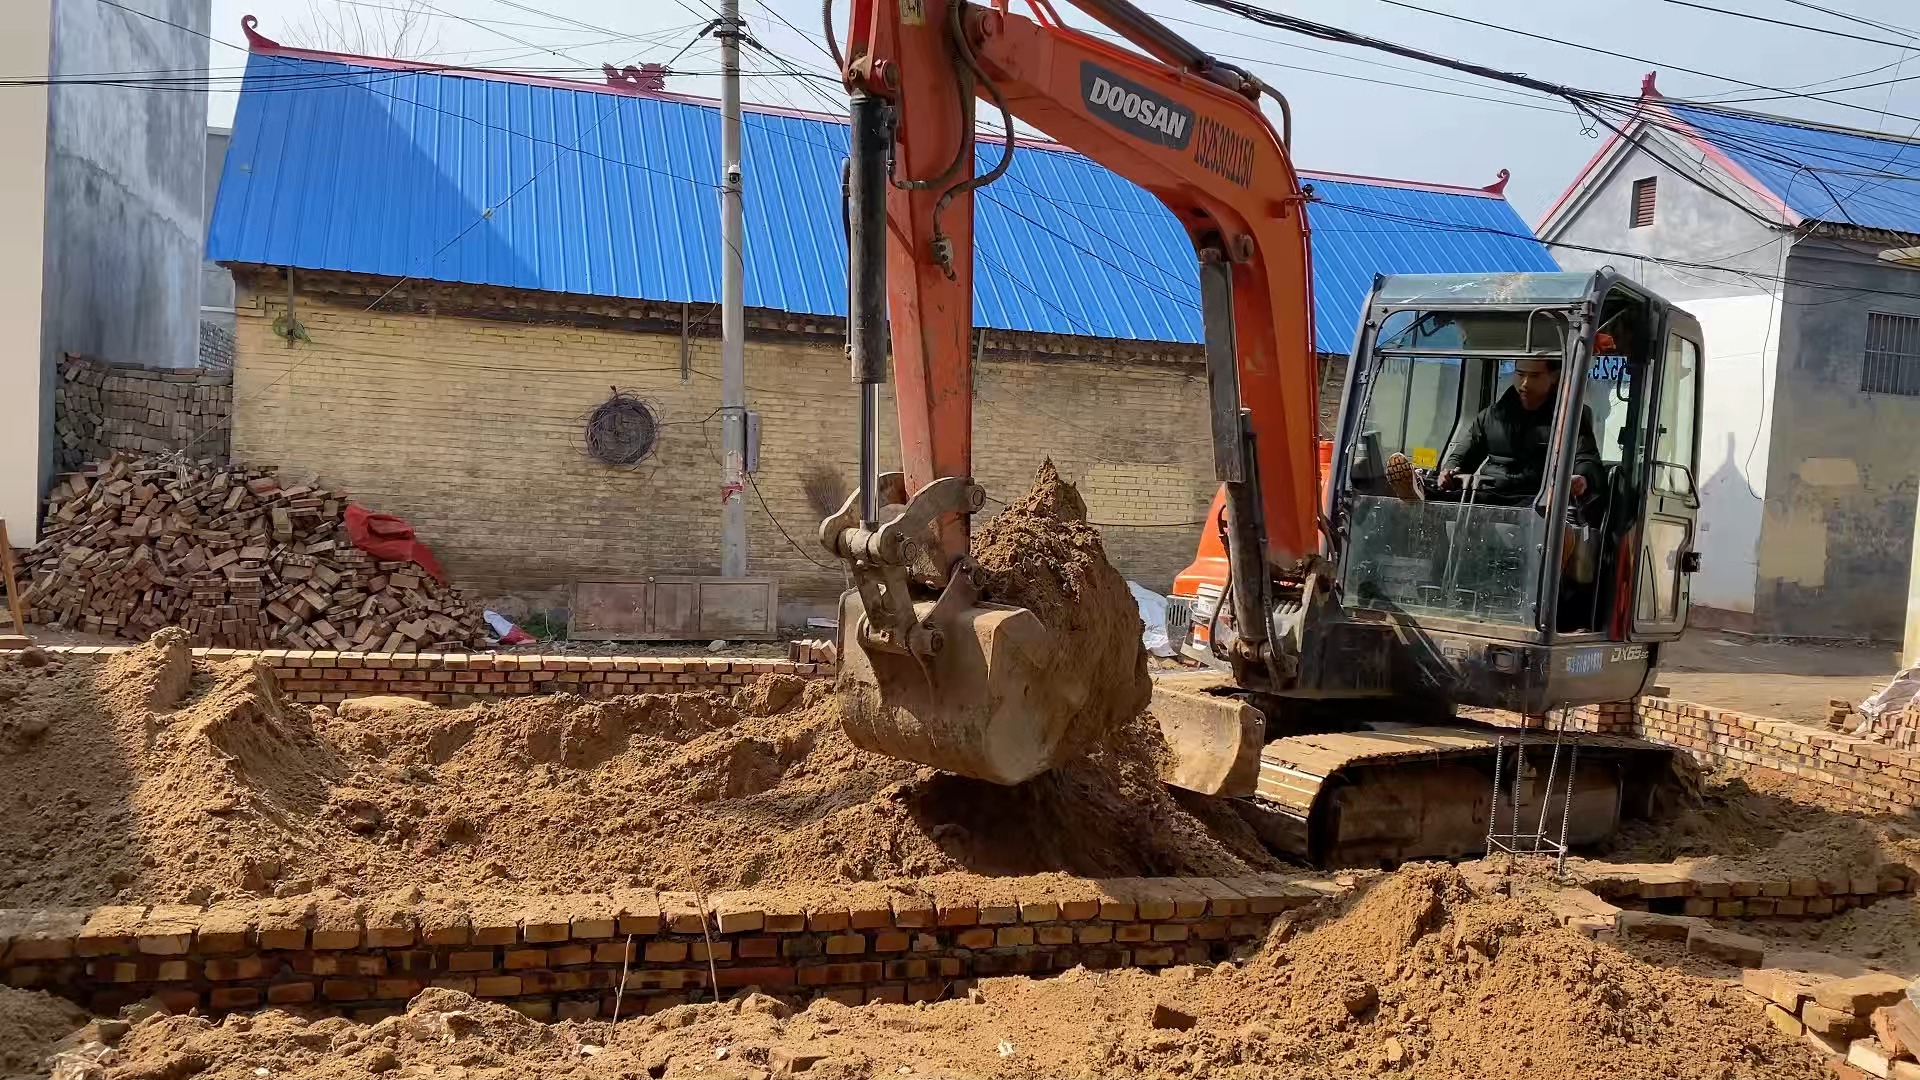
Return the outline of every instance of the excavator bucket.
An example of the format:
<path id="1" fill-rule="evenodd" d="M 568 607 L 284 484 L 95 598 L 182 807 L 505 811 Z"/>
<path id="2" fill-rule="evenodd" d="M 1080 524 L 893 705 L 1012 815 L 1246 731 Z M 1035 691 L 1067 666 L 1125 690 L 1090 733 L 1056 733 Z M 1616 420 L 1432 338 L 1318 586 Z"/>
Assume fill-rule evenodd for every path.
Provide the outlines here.
<path id="1" fill-rule="evenodd" d="M 867 613 L 857 589 L 843 594 L 839 612 L 840 673 L 837 685 L 843 728 L 860 748 L 974 778 L 1010 786 L 1032 778 L 1077 754 L 1081 748 L 1069 745 L 1069 722 L 1087 696 L 1087 686 L 1062 663 L 1053 634 L 1026 608 L 981 603 L 958 605 L 932 600 L 913 605 L 918 625 L 937 634 L 941 646 L 928 656 L 867 645 L 861 641 Z"/>

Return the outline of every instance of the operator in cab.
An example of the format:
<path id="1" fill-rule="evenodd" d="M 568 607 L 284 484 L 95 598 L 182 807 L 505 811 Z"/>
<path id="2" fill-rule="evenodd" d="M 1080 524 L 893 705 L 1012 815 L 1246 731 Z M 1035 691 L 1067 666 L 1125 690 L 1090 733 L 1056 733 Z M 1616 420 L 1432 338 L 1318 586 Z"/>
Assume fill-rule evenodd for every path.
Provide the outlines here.
<path id="1" fill-rule="evenodd" d="M 1516 360 L 1512 385 L 1490 406 L 1478 414 L 1447 450 L 1438 479 L 1441 490 L 1452 488 L 1463 474 L 1478 473 L 1479 479 L 1474 501 L 1493 505 L 1522 506 L 1533 504 L 1540 495 L 1548 454 L 1554 435 L 1554 407 L 1560 375 L 1560 358 L 1530 357 Z M 1600 488 L 1603 473 L 1590 409 L 1581 405 L 1570 490 L 1576 504 Z"/>

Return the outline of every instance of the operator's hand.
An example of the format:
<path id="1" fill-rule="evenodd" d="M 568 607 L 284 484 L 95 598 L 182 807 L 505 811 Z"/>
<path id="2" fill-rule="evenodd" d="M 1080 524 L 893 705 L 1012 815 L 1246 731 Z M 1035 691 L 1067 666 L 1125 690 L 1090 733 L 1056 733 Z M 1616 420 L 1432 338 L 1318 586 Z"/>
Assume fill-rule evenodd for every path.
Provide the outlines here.
<path id="1" fill-rule="evenodd" d="M 1438 485 L 1440 489 L 1444 490 L 1452 487 L 1458 478 L 1458 470 L 1449 467 L 1441 469 L 1438 475 Z"/>
<path id="2" fill-rule="evenodd" d="M 1584 475 L 1576 474 L 1571 479 L 1570 491 L 1574 498 L 1584 498 L 1588 488 L 1588 483 Z"/>

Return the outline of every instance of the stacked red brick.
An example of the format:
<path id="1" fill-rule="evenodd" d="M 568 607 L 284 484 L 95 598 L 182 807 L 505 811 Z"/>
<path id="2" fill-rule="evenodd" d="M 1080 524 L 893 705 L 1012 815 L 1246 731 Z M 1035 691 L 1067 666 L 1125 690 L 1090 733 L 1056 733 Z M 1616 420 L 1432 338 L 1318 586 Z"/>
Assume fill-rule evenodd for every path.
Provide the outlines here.
<path id="1" fill-rule="evenodd" d="M 1708 767 L 1725 760 L 1784 779 L 1815 785 L 1841 809 L 1904 813 L 1920 805 L 1920 754 L 1877 741 L 1796 723 L 1659 698 L 1643 698 L 1638 701 L 1639 735 L 1650 740 L 1683 748 Z"/>
<path id="2" fill-rule="evenodd" d="M 1609 863 L 1577 858 L 1568 862 L 1569 877 L 1618 908 L 1644 910 L 1698 917 L 1729 918 L 1824 917 L 1874 903 L 1884 897 L 1908 895 L 1914 888 L 1914 872 L 1903 866 L 1888 864 L 1867 872 L 1836 871 L 1822 875 L 1774 873 L 1708 864 L 1639 864 Z"/>
<path id="3" fill-rule="evenodd" d="M 153 995 L 172 1008 L 220 1011 L 274 1005 L 328 1008 L 371 1019 L 397 1011 L 426 985 L 440 986 L 503 1001 L 537 1019 L 639 1014 L 752 986 L 782 997 L 895 1002 L 963 995 L 974 977 L 1097 968 L 1215 963 L 1264 939 L 1276 914 L 1343 895 L 1347 887 L 1325 878 L 1265 874 L 1236 878 L 973 878 L 962 875 L 905 883 L 701 894 L 640 889 L 552 896 L 475 895 L 455 901 L 377 902 L 332 895 L 201 906 L 167 904 L 0 913 L 0 984 L 51 990 L 106 1014 Z"/>
<path id="4" fill-rule="evenodd" d="M 1742 982 L 1746 989 L 1764 1001 L 1768 1018 L 1784 1033 L 1799 1036 L 1837 1062 L 1841 1059 L 1867 1075 L 1905 1080 L 1920 1080 L 1920 1063 L 1913 1060 L 1920 1047 L 1920 1012 L 1907 1000 L 1908 979 L 1882 971 L 1843 976 L 1830 971 L 1809 971 L 1786 967 L 1767 967 L 1744 971 Z"/>
<path id="5" fill-rule="evenodd" d="M 350 545 L 342 525 L 346 496 L 307 485 L 283 487 L 272 468 L 119 456 L 62 477 L 52 486 L 41 542 L 27 557 L 29 620 L 54 627 L 140 638 L 165 625 L 180 625 L 202 644 L 247 648 L 278 644 L 315 648 L 417 651 L 424 646 L 481 644 L 486 636 L 480 613 L 411 563 L 378 562 Z"/>

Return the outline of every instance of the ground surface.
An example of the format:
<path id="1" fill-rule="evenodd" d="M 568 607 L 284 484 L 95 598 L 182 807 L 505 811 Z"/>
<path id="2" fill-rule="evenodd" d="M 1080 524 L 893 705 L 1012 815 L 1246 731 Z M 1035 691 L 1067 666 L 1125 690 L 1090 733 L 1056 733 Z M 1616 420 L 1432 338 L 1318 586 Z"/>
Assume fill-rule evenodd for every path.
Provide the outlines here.
<path id="1" fill-rule="evenodd" d="M 1730 767 L 1708 776 L 1685 775 L 1656 818 L 1632 821 L 1597 855 L 1616 862 L 1669 862 L 1747 872 L 1755 876 L 1825 876 L 1838 873 L 1868 875 L 1889 864 L 1920 869 L 1920 822 L 1889 817 L 1868 818 L 1823 807 L 1818 789 L 1779 779 L 1765 779 Z"/>
<path id="2" fill-rule="evenodd" d="M 1663 652 L 1659 682 L 1669 687 L 1673 698 L 1758 715 L 1823 724 L 1828 714 L 1828 700 L 1838 698 L 1857 704 L 1887 682 L 1899 669 L 1898 655 L 1892 650 L 1866 645 L 1820 645 L 1753 641 L 1736 635 L 1707 630 L 1692 630 Z"/>
<path id="3" fill-rule="evenodd" d="M 0 816 L 0 907 L 293 895 L 326 885 L 359 896 L 405 886 L 488 886 L 513 890 L 574 891 L 633 886 L 706 889 L 912 877 L 955 870 L 1011 875 L 1059 870 L 1092 876 L 1187 873 L 1230 875 L 1278 866 L 1230 806 L 1178 802 L 1155 779 L 1156 730 L 1145 719 L 1118 732 L 1084 760 L 1012 789 L 971 781 L 856 750 L 841 731 L 827 686 L 776 675 L 730 699 L 706 692 L 588 701 L 564 695 L 445 709 L 402 698 L 370 698 L 310 709 L 282 701 L 266 668 L 247 658 L 218 665 L 189 659 L 182 639 L 156 641 L 103 660 L 0 661 L 0 799 L 11 812 Z"/>
<path id="4" fill-rule="evenodd" d="M 495 1080 L 535 1077 L 765 1079 L 771 1066 L 805 1055 L 808 1075 L 830 1080 L 877 1077 L 1013 1078 L 1282 1077 L 1315 1080 L 1393 1072 L 1437 1080 L 1522 1076 L 1569 1080 L 1659 1076 L 1684 1080 L 1812 1080 L 1824 1071 L 1807 1046 L 1776 1031 L 1746 996 L 1709 970 L 1679 971 L 1566 931 L 1533 902 L 1474 892 L 1454 869 L 1423 865 L 1388 875 L 1316 925 L 1283 924 L 1242 964 L 1098 974 L 1079 969 L 1046 981 L 988 979 L 974 1000 L 852 1009 L 822 1001 L 797 1014 L 771 998 L 745 994 L 734 1001 L 676 1007 L 658 1015 L 619 1023 L 537 1024 L 497 1005 L 432 988 L 416 998 L 407 1015 L 370 1026 L 270 1012 L 213 1022 L 195 1017 L 145 1018 L 117 1041 L 113 1077 L 226 1080 L 359 1077 L 374 1073 Z M 36 995 L 0 991 L 0 1014 L 33 1012 L 41 1025 L 65 1026 Z"/>
<path id="5" fill-rule="evenodd" d="M 712 654 L 754 658 L 785 658 L 788 654 L 788 641 L 796 638 L 831 639 L 833 633 L 818 628 L 784 627 L 775 641 L 726 641 L 720 650 L 713 650 L 709 640 L 673 642 L 603 642 L 545 639 L 526 645 L 503 647 L 495 651 L 508 654 L 679 656 L 700 656 Z M 28 627 L 31 636 L 38 645 L 124 647 L 136 644 L 134 640 L 113 635 L 54 629 L 36 625 Z M 7 629 L 0 623 L 0 632 Z"/>

